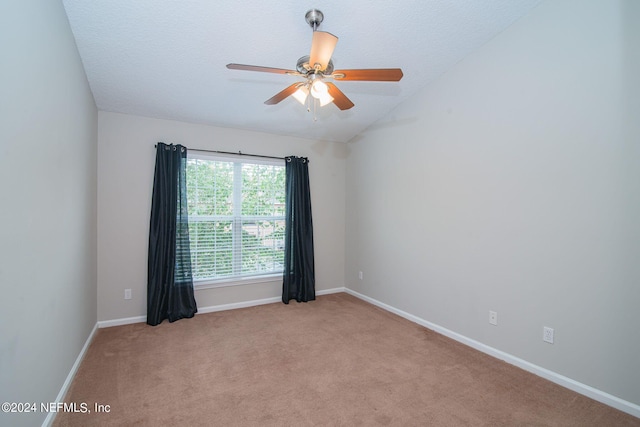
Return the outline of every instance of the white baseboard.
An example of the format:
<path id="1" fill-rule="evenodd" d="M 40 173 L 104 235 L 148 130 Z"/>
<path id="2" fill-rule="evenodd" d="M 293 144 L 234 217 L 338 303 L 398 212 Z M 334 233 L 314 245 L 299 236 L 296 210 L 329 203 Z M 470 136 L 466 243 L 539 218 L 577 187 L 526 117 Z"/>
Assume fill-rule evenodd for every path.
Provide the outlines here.
<path id="1" fill-rule="evenodd" d="M 54 402 L 63 402 L 65 396 L 83 359 L 85 354 L 91 343 L 98 328 L 97 322 L 94 326 L 74 363 L 61 388 Z M 42 425 L 44 427 L 49 427 L 53 422 L 57 413 L 55 412 L 49 412 Z"/>
<path id="2" fill-rule="evenodd" d="M 273 297 L 255 300 L 204 307 L 198 307 L 198 314 L 202 314 L 221 311 L 237 309 L 267 304 L 276 303 L 281 301 L 281 296 Z M 102 321 L 97 322 L 98 328 L 102 328 L 125 325 L 129 324 L 146 322 L 146 316 L 136 316 L 132 317 Z M 344 287 L 338 287 L 329 289 L 321 290 L 316 291 L 316 295 L 323 295 L 342 292 L 346 292 Z"/>
<path id="3" fill-rule="evenodd" d="M 98 328 L 104 328 L 124 325 L 138 323 L 146 322 L 146 316 L 138 316 L 134 317 L 125 318 L 102 321 L 98 321 Z"/>
<path id="4" fill-rule="evenodd" d="M 324 295 L 338 293 L 342 292 L 346 292 L 346 288 L 344 287 L 336 287 L 338 288 L 334 288 L 325 290 L 316 291 L 316 295 Z"/>
<path id="5" fill-rule="evenodd" d="M 482 352 L 516 366 L 578 393 L 634 416 L 640 418 L 640 405 L 629 402 L 600 390 L 536 365 L 467 337 L 386 304 L 345 287 L 343 291 L 349 294 L 434 331 Z"/>

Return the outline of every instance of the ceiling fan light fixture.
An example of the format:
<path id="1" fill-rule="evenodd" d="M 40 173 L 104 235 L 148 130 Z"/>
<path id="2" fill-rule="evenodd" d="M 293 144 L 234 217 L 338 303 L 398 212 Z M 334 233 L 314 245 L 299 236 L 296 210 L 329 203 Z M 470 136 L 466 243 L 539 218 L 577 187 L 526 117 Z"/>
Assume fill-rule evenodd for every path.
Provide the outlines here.
<path id="1" fill-rule="evenodd" d="M 327 93 L 321 96 L 322 97 L 317 98 L 319 102 L 321 107 L 323 107 L 328 104 L 334 101 L 334 98 L 330 95 Z"/>
<path id="2" fill-rule="evenodd" d="M 316 80 L 312 83 L 311 88 L 311 95 L 315 98 L 320 99 L 324 94 L 328 94 L 328 86 L 323 81 L 319 80 Z"/>
<path id="3" fill-rule="evenodd" d="M 308 89 L 307 85 L 300 85 L 296 91 L 292 95 L 300 104 L 305 105 L 307 97 L 309 93 L 309 89 Z"/>
<path id="4" fill-rule="evenodd" d="M 312 83 L 311 87 L 310 92 L 313 97 L 319 101 L 321 107 L 333 102 L 334 98 L 329 94 L 328 90 L 328 86 L 321 80 L 317 79 Z"/>

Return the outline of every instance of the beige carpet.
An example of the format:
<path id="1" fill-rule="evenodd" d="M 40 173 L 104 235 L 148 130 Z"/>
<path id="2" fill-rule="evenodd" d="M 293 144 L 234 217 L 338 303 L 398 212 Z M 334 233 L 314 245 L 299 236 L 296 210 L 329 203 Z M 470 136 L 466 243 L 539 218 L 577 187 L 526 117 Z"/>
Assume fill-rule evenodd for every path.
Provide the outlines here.
<path id="1" fill-rule="evenodd" d="M 89 349 L 66 398 L 66 402 L 85 403 L 92 413 L 58 413 L 54 426 L 118 425 L 135 426 L 203 425 L 210 426 L 364 426 L 387 425 L 416 426 L 640 426 L 640 420 L 493 358 L 346 294 L 323 295 L 311 303 L 274 304 L 202 315 L 153 327 L 142 324 L 100 329 Z M 109 406 L 110 413 L 96 413 L 93 409 L 96 403 Z"/>

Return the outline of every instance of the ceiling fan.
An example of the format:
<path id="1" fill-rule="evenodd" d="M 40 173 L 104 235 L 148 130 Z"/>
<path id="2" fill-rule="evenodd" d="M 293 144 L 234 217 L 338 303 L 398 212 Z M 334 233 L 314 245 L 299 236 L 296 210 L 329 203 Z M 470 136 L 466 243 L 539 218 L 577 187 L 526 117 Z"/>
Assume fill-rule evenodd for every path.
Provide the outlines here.
<path id="1" fill-rule="evenodd" d="M 313 34 L 310 55 L 301 57 L 297 62 L 296 70 L 230 63 L 226 67 L 230 69 L 292 75 L 303 77 L 304 81 L 292 84 L 266 101 L 266 105 L 275 105 L 291 95 L 303 105 L 307 102 L 309 93 L 322 107 L 332 102 L 341 110 L 347 110 L 355 105 L 334 83 L 324 81 L 330 79 L 348 81 L 380 81 L 395 82 L 400 80 L 403 76 L 402 70 L 398 68 L 368 69 L 355 69 L 335 70 L 331 58 L 339 38 L 328 32 L 317 31 L 318 27 L 324 18 L 323 12 L 312 8 L 305 15 L 305 20 L 313 28 Z"/>

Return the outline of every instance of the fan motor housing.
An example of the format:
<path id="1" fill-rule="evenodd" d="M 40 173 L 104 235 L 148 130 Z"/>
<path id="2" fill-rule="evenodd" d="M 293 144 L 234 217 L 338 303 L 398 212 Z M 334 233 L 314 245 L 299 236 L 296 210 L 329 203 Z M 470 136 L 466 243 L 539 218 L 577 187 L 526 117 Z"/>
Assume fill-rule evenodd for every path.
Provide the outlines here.
<path id="1" fill-rule="evenodd" d="M 310 57 L 309 55 L 301 57 L 297 62 L 296 69 L 300 73 L 304 75 L 311 74 L 309 73 L 314 73 L 314 70 L 310 67 L 309 63 Z M 322 74 L 327 75 L 333 74 L 334 66 L 332 60 L 329 60 L 326 68 L 322 72 Z"/>

